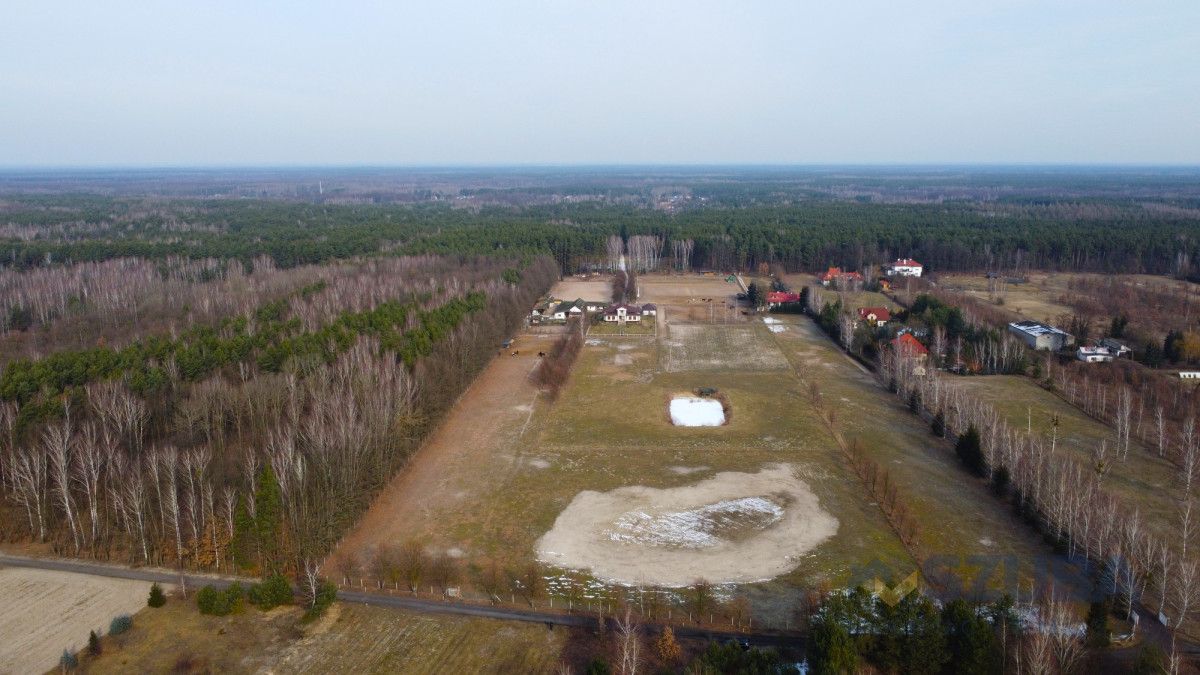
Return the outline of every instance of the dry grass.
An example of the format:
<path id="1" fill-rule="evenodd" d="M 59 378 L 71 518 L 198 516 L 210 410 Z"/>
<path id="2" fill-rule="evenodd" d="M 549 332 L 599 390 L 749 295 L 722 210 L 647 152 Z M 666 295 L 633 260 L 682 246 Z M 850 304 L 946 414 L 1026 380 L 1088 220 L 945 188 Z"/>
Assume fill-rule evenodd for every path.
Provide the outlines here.
<path id="1" fill-rule="evenodd" d="M 123 614 L 131 614 L 144 606 L 151 584 L 131 580 L 111 579 L 53 571 L 17 568 L 0 569 L 0 596 L 6 600 L 0 608 L 0 673 L 41 672 L 56 666 L 64 649 L 75 651 L 86 645 L 89 631 L 106 632 L 113 617 Z"/>
<path id="2" fill-rule="evenodd" d="M 1028 283 L 998 285 L 996 293 L 989 293 L 989 280 L 982 274 L 945 274 L 939 276 L 939 286 L 951 290 L 960 291 L 986 302 L 1003 299 L 1002 308 L 1020 317 L 1054 324 L 1063 314 L 1072 314 L 1072 308 L 1058 301 L 1070 292 L 1068 286 L 1071 279 L 1079 275 L 1068 273 L 1030 273 Z"/>
<path id="3" fill-rule="evenodd" d="M 1028 429 L 1049 441 L 1053 434 L 1052 418 L 1058 418 L 1057 448 L 1071 453 L 1074 459 L 1089 467 L 1093 464 L 1092 453 L 1101 442 L 1107 442 L 1110 460 L 1115 457 L 1115 430 L 1092 418 L 1028 378 L 1020 376 L 997 375 L 984 377 L 954 378 L 953 383 L 966 387 L 975 395 L 991 404 L 1015 427 Z M 1177 468 L 1135 440 L 1125 461 L 1116 461 L 1104 479 L 1104 487 L 1120 497 L 1124 503 L 1137 507 L 1146 525 L 1156 532 L 1169 538 L 1176 537 L 1177 505 L 1182 495 Z M 1152 415 L 1147 411 L 1143 424 L 1153 425 Z"/>
<path id="4" fill-rule="evenodd" d="M 972 581 L 977 568 L 965 563 L 968 556 L 1009 556 L 1018 562 L 1021 578 L 1028 580 L 1035 566 L 1054 554 L 1030 529 L 1013 518 L 1006 507 L 998 503 L 983 484 L 971 478 L 959 465 L 950 447 L 932 436 L 927 425 L 909 411 L 899 400 L 879 387 L 873 378 L 842 353 L 805 317 L 780 317 L 794 324 L 794 329 L 774 336 L 805 379 L 819 384 L 825 405 L 835 411 L 840 429 L 847 439 L 858 439 L 867 455 L 886 468 L 906 496 L 921 527 L 920 542 L 925 558 L 958 563 L 957 573 Z M 1001 581 L 1003 570 L 996 570 L 991 582 Z M 1081 582 L 1073 575 L 1068 581 Z"/>
<path id="5" fill-rule="evenodd" d="M 104 638 L 105 651 L 100 657 L 80 659 L 86 673 L 168 672 L 225 673 L 264 672 L 311 673 L 459 673 L 554 672 L 566 636 L 563 630 L 550 631 L 538 624 L 420 614 L 368 606 L 335 604 L 324 618 L 310 626 L 299 623 L 299 609 L 283 608 L 264 613 L 251 608 L 227 617 L 202 616 L 192 602 L 172 599 L 163 609 L 145 609 L 134 617 L 134 628 L 122 635 Z"/>

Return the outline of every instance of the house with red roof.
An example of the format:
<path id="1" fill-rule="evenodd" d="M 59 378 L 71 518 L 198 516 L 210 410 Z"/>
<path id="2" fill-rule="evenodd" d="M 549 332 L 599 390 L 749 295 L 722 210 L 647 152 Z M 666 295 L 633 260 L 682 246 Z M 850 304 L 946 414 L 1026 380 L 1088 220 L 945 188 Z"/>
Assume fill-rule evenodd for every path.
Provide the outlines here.
<path id="1" fill-rule="evenodd" d="M 904 276 L 921 277 L 923 272 L 923 265 L 909 257 L 904 259 L 899 259 L 887 265 L 885 269 L 888 276 Z"/>
<path id="2" fill-rule="evenodd" d="M 835 285 L 836 286 L 844 286 L 854 282 L 862 283 L 864 280 L 863 276 L 858 272 L 852 271 L 845 271 L 838 267 L 830 267 L 821 277 L 822 284 L 825 286 Z"/>
<path id="3" fill-rule="evenodd" d="M 864 307 L 857 310 L 860 319 L 878 327 L 884 326 L 891 318 L 890 311 L 885 307 Z"/>
<path id="4" fill-rule="evenodd" d="M 928 356 L 928 349 L 910 333 L 904 333 L 890 342 L 893 349 L 897 350 L 897 354 L 911 358 L 923 359 Z"/>
<path id="5" fill-rule="evenodd" d="M 767 306 L 773 308 L 783 304 L 800 302 L 801 298 L 800 293 L 776 291 L 767 292 Z"/>

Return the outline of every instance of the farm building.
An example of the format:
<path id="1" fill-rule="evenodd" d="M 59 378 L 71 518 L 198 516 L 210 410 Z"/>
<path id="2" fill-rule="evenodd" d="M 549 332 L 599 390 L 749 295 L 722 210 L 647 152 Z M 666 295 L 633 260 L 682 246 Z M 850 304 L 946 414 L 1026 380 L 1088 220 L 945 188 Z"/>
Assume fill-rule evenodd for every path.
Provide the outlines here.
<path id="1" fill-rule="evenodd" d="M 1182 379 L 1200 379 L 1200 371 L 1180 371 L 1178 376 Z"/>
<path id="2" fill-rule="evenodd" d="M 800 294 L 792 292 L 770 291 L 767 295 L 767 305 L 772 308 L 777 307 L 783 304 L 800 302 Z"/>
<path id="3" fill-rule="evenodd" d="M 644 316 L 657 316 L 657 308 L 655 304 L 652 303 L 648 303 L 641 306 L 641 314 Z"/>
<path id="4" fill-rule="evenodd" d="M 1115 358 L 1115 354 L 1106 347 L 1102 346 L 1080 346 L 1076 352 L 1076 356 L 1077 360 L 1088 363 L 1109 362 Z"/>
<path id="5" fill-rule="evenodd" d="M 885 266 L 885 271 L 888 276 L 902 276 L 921 277 L 923 272 L 923 265 L 912 259 L 897 259 L 897 260 Z"/>
<path id="6" fill-rule="evenodd" d="M 890 311 L 884 307 L 867 307 L 858 309 L 858 314 L 860 319 L 881 328 L 891 319 Z"/>
<path id="7" fill-rule="evenodd" d="M 555 320 L 565 320 L 573 316 L 582 316 L 585 310 L 585 305 L 583 301 L 578 300 L 567 302 L 563 302 L 558 305 L 552 310 L 551 317 Z"/>
<path id="8" fill-rule="evenodd" d="M 1132 349 L 1116 338 L 1107 337 L 1100 340 L 1100 345 L 1108 349 L 1113 355 L 1116 358 L 1129 357 L 1132 353 Z"/>
<path id="9" fill-rule="evenodd" d="M 1030 347 L 1037 350 L 1044 350 L 1057 351 L 1074 344 L 1074 337 L 1068 333 L 1057 328 L 1032 320 L 1009 323 L 1008 328 L 1009 332 L 1022 340 Z"/>
<path id="10" fill-rule="evenodd" d="M 615 304 L 608 307 L 603 314 L 603 320 L 606 322 L 616 322 L 620 323 L 631 322 L 638 322 L 641 320 L 642 312 L 641 308 L 634 305 Z"/>

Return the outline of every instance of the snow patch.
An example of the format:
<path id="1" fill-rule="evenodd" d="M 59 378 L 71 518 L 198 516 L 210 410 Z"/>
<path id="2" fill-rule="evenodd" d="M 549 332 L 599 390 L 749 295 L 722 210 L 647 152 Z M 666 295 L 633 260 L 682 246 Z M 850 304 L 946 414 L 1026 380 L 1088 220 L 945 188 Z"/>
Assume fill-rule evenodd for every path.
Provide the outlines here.
<path id="1" fill-rule="evenodd" d="M 670 403 L 670 416 L 672 423 L 677 426 L 699 427 L 704 426 L 720 426 L 725 423 L 725 416 L 723 407 L 720 401 L 713 399 L 693 397 L 681 397 L 673 399 Z"/>
<path id="2" fill-rule="evenodd" d="M 787 326 L 777 325 L 771 325 L 767 328 L 773 333 L 779 333 L 783 332 L 787 330 Z"/>
<path id="3" fill-rule="evenodd" d="M 722 501 L 692 509 L 651 514 L 641 510 L 630 511 L 617 518 L 607 536 L 611 541 L 661 547 L 690 548 L 710 548 L 724 541 L 719 533 L 732 528 L 759 530 L 775 524 L 783 517 L 784 509 L 765 497 L 754 496 Z"/>
<path id="4" fill-rule="evenodd" d="M 764 324 L 771 325 L 781 324 L 782 322 L 779 320 L 769 316 L 762 319 Z"/>

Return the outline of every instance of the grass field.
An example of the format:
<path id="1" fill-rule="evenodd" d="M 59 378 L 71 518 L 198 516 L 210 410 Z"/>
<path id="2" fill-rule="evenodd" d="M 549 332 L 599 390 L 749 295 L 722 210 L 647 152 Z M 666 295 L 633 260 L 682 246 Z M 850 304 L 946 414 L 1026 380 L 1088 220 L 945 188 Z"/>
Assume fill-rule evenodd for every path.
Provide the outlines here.
<path id="1" fill-rule="evenodd" d="M 368 606 L 335 604 L 326 616 L 310 625 L 299 623 L 300 610 L 286 607 L 264 613 L 252 608 L 226 617 L 201 616 L 193 602 L 173 599 L 163 608 L 144 610 L 134 617 L 134 628 L 122 635 L 105 637 L 103 655 L 81 660 L 85 673 L 174 672 L 235 673 L 252 672 L 335 673 L 554 673 L 566 635 L 565 630 L 550 631 L 538 624 L 419 614 Z"/>
<path id="2" fill-rule="evenodd" d="M 790 330 L 775 334 L 778 342 L 804 379 L 818 383 L 827 404 L 835 410 L 846 438 L 859 440 L 868 454 L 890 471 L 922 525 L 920 540 L 927 557 L 948 561 L 966 561 L 969 556 L 992 556 L 1019 561 L 1021 577 L 1031 578 L 1033 566 L 1052 555 L 1051 549 L 991 496 L 985 485 L 969 477 L 959 465 L 948 445 L 932 437 L 927 426 L 896 399 L 878 386 L 872 376 L 838 350 L 806 317 L 779 317 L 788 323 Z M 959 574 L 972 575 L 973 565 L 961 565 Z M 1082 581 L 1071 572 L 1066 580 Z"/>
<path id="3" fill-rule="evenodd" d="M 995 293 L 989 292 L 989 280 L 982 274 L 939 274 L 939 285 L 949 290 L 960 291 L 978 299 L 989 302 L 999 298 L 1003 300 L 1002 308 L 1021 317 L 1054 324 L 1063 314 L 1072 314 L 1072 309 L 1059 301 L 1063 296 L 1069 293 L 1068 284 L 1073 275 L 1069 273 L 1030 273 L 1027 283 L 997 285 Z"/>
<path id="4" fill-rule="evenodd" d="M 1059 419 L 1057 447 L 1073 454 L 1075 459 L 1087 466 L 1091 466 L 1093 449 L 1103 441 L 1108 441 L 1110 459 L 1115 457 L 1115 433 L 1112 428 L 1092 418 L 1028 378 L 1014 375 L 998 375 L 984 377 L 954 378 L 953 383 L 967 388 L 975 395 L 994 406 L 1012 425 L 1023 429 L 1028 428 L 1048 441 L 1053 435 L 1052 418 Z M 1127 460 L 1115 462 L 1104 480 L 1104 486 L 1130 505 L 1136 506 L 1147 526 L 1169 539 L 1176 537 L 1177 505 L 1182 493 L 1178 479 L 1178 469 L 1138 442 L 1132 441 Z M 1153 424 L 1148 414 L 1144 424 Z"/>
<path id="5" fill-rule="evenodd" d="M 0 572 L 0 596 L 6 600 L 0 608 L 0 673 L 19 673 L 42 672 L 56 667 L 64 648 L 74 651 L 86 645 L 90 630 L 106 632 L 113 617 L 123 614 L 131 614 L 144 606 L 151 584 L 137 581 L 104 578 L 60 572 L 18 568 L 2 568 Z"/>

